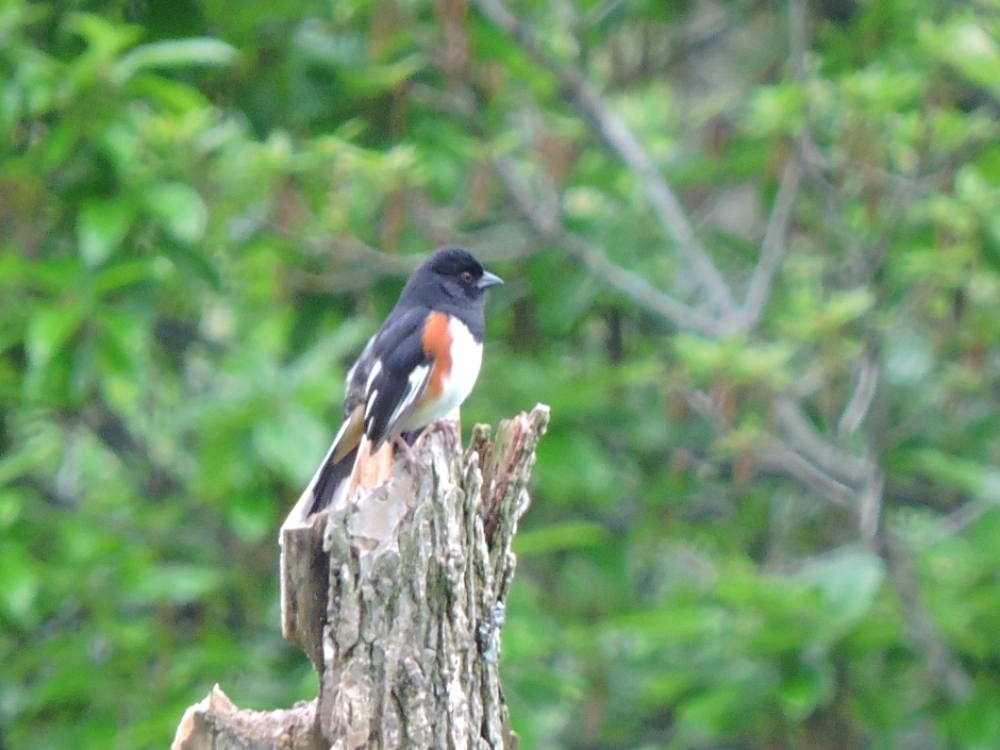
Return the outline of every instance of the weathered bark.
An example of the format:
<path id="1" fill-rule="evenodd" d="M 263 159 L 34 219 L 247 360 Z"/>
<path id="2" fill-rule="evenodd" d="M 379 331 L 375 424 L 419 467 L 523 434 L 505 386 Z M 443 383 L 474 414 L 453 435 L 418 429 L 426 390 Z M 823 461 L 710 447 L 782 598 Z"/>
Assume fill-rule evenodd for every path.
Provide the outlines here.
<path id="1" fill-rule="evenodd" d="M 492 750 L 517 747 L 497 675 L 505 602 L 516 562 L 509 545 L 529 501 L 525 488 L 535 459 L 535 448 L 548 423 L 548 407 L 539 407 L 501 424 L 494 441 L 487 427 L 477 427 L 469 449 L 462 454 L 447 430 L 432 430 L 415 445 L 416 465 L 397 458 L 388 483 L 371 490 L 361 490 L 353 503 L 306 517 L 308 498 L 301 500 L 282 528 L 282 605 L 284 635 L 305 650 L 320 677 L 320 694 L 315 701 L 284 711 L 256 712 L 237 710 L 217 688 L 201 703 L 188 709 L 174 742 L 174 750 L 218 750 L 238 748 L 294 750 L 374 748 L 442 748 Z"/>

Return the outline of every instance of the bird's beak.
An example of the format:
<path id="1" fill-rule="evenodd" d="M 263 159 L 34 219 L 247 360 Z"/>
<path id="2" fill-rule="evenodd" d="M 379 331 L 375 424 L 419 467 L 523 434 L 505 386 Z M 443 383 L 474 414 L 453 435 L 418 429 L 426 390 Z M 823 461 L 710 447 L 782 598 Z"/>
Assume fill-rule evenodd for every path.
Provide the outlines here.
<path id="1" fill-rule="evenodd" d="M 501 285 L 504 283 L 501 278 L 489 272 L 485 271 L 476 284 L 477 288 L 485 290 L 490 287 Z"/>

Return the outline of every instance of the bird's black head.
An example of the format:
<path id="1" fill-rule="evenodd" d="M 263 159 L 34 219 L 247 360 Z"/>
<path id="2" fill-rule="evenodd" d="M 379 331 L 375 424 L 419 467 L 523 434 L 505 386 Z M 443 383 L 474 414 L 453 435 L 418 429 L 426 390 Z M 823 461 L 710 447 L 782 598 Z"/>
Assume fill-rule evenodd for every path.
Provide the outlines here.
<path id="1" fill-rule="evenodd" d="M 432 307 L 456 305 L 467 306 L 471 303 L 481 307 L 485 299 L 485 291 L 489 288 L 503 283 L 500 278 L 484 270 L 481 264 L 468 252 L 459 248 L 444 248 L 433 253 L 413 275 L 404 289 L 402 296 Z"/>

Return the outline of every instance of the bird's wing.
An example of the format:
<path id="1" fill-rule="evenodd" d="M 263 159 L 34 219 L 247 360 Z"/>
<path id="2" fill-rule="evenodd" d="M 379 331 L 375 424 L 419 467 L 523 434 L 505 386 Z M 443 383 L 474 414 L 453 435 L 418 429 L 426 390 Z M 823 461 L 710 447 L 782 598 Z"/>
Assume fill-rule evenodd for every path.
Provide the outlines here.
<path id="1" fill-rule="evenodd" d="M 323 462 L 307 489 L 312 491 L 316 501 L 315 509 L 325 507 L 343 478 L 349 475 L 362 434 L 367 436 L 375 451 L 403 424 L 426 390 L 433 368 L 433 359 L 423 351 L 423 331 L 430 309 L 414 308 L 400 314 L 393 315 L 369 341 L 348 374 L 343 421 Z"/>
<path id="2" fill-rule="evenodd" d="M 382 331 L 373 345 L 372 354 L 374 363 L 369 371 L 364 385 L 363 416 L 364 433 L 372 443 L 374 451 L 385 441 L 395 436 L 426 390 L 433 368 L 434 360 L 424 349 L 423 334 L 430 309 L 420 307 L 412 309 L 398 316 Z"/>
<path id="3" fill-rule="evenodd" d="M 336 464 L 359 443 L 362 434 L 366 435 L 376 449 L 387 439 L 395 435 L 394 430 L 403 423 L 426 389 L 432 370 L 433 358 L 424 351 L 423 330 L 430 310 L 426 308 L 414 308 L 392 316 L 369 341 L 356 362 L 348 373 L 343 422 L 334 440 L 329 460 Z"/>

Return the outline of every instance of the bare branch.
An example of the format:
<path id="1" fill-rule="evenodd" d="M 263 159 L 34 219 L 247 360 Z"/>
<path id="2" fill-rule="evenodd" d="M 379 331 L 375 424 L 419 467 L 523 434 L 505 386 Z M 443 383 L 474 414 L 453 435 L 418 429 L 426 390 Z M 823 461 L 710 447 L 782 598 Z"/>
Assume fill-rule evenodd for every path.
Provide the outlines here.
<path id="1" fill-rule="evenodd" d="M 800 137 L 795 146 L 794 153 L 784 167 L 778 190 L 761 245 L 759 260 L 750 280 L 741 314 L 736 320 L 739 332 L 748 332 L 754 329 L 759 322 L 770 295 L 772 281 L 783 257 L 793 208 L 799 189 L 803 172 L 803 156 L 806 138 Z M 794 80 L 801 81 L 805 68 L 805 55 L 808 48 L 808 17 L 805 0 L 789 0 L 788 13 L 788 45 L 789 49 L 788 74 Z"/>
<path id="2" fill-rule="evenodd" d="M 858 369 L 858 378 L 856 386 L 843 412 L 838 424 L 838 433 L 842 436 L 847 436 L 855 432 L 864 420 L 871 406 L 876 390 L 879 377 L 879 366 L 870 355 L 865 354 Z"/>
<path id="3" fill-rule="evenodd" d="M 681 203 L 672 189 L 660 173 L 636 137 L 621 118 L 609 107 L 578 68 L 560 63 L 546 51 L 534 31 L 516 16 L 499 0 L 478 0 L 478 6 L 491 21 L 507 33 L 538 63 L 554 73 L 567 92 L 569 100 L 591 125 L 602 140 L 641 180 L 652 206 L 667 233 L 674 238 L 715 309 L 725 316 L 737 309 L 729 288 L 716 266 L 698 239 Z"/>
<path id="4" fill-rule="evenodd" d="M 872 462 L 867 480 L 858 496 L 857 510 L 859 522 L 859 527 L 865 539 L 871 542 L 875 540 L 881 516 L 885 483 L 885 476 L 881 467 Z"/>
<path id="5" fill-rule="evenodd" d="M 537 234 L 546 239 L 551 239 L 565 231 L 562 227 L 558 214 L 558 202 L 549 200 L 540 201 L 534 191 L 522 180 L 518 176 L 513 163 L 509 158 L 500 156 L 494 159 L 494 166 L 498 174 L 507 186 L 519 209 Z"/>
<path id="6" fill-rule="evenodd" d="M 777 417 L 796 441 L 794 447 L 774 435 L 766 435 L 754 449 L 764 465 L 793 477 L 837 505 L 847 506 L 856 503 L 861 529 L 870 540 L 878 528 L 884 484 L 884 475 L 877 465 L 843 453 L 828 443 L 816 432 L 797 404 L 790 397 L 780 397 L 777 403 Z M 708 395 L 696 389 L 690 389 L 684 393 L 688 404 L 711 423 L 721 437 L 732 431 L 732 427 L 719 412 Z M 861 484 L 860 492 L 855 488 Z"/>
<path id="7" fill-rule="evenodd" d="M 653 312 L 669 320 L 679 327 L 706 335 L 717 336 L 722 333 L 720 323 L 702 314 L 649 284 L 642 277 L 615 264 L 600 251 L 575 234 L 564 232 L 558 239 L 560 246 L 584 263 L 595 276 L 627 296 L 648 311 Z"/>
<path id="8" fill-rule="evenodd" d="M 920 594 L 918 578 L 905 542 L 893 528 L 884 527 L 879 536 L 882 543 L 882 555 L 888 570 L 888 581 L 896 593 L 905 625 L 917 652 L 923 655 L 927 662 L 926 667 L 931 679 L 925 684 L 928 693 L 940 684 L 952 700 L 962 701 L 967 699 L 972 689 L 971 679 L 960 662 L 951 651 L 927 609 Z"/>
<path id="9" fill-rule="evenodd" d="M 979 497 L 969 501 L 963 504 L 950 513 L 938 520 L 933 527 L 919 537 L 918 544 L 920 548 L 926 548 L 957 534 L 974 523 L 987 513 L 997 507 L 997 501 Z"/>
<path id="10" fill-rule="evenodd" d="M 708 394 L 696 388 L 686 388 L 682 394 L 687 404 L 702 417 L 712 424 L 716 431 L 721 434 L 730 432 L 732 427 L 722 415 Z"/>
<path id="11" fill-rule="evenodd" d="M 841 506 L 847 506 L 856 494 L 850 487 L 842 483 L 805 458 L 779 439 L 770 436 L 763 448 L 758 451 L 761 459 L 765 464 L 778 469 L 797 479 L 835 504 Z"/>
<path id="12" fill-rule="evenodd" d="M 662 317 L 679 327 L 715 337 L 722 332 L 719 323 L 711 317 L 706 316 L 654 287 L 638 275 L 615 264 L 600 250 L 592 246 L 579 236 L 566 230 L 552 212 L 544 211 L 515 173 L 513 166 L 508 159 L 501 157 L 495 160 L 496 168 L 518 206 L 536 233 L 547 241 L 555 244 L 582 262 L 595 276 L 626 296 L 647 311 Z"/>
<path id="13" fill-rule="evenodd" d="M 855 494 L 853 489 L 833 477 L 778 438 L 772 435 L 767 435 L 762 438 L 760 445 L 754 447 L 754 452 L 766 467 L 777 470 L 798 480 L 836 505 L 845 506 L 850 503 Z M 687 389 L 684 394 L 685 399 L 692 408 L 712 424 L 721 437 L 732 431 L 732 427 L 715 406 L 710 396 L 697 389 Z"/>
<path id="14" fill-rule="evenodd" d="M 314 253 L 332 257 L 336 261 L 328 265 L 337 270 L 320 273 L 292 270 L 287 274 L 291 285 L 298 290 L 332 292 L 356 291 L 369 285 L 379 279 L 389 277 L 407 277 L 427 256 L 420 254 L 399 255 L 382 252 L 353 236 L 316 238 L 310 246 Z M 452 232 L 445 244 L 455 244 L 470 250 L 483 264 L 520 259 L 533 255 L 540 250 L 535 239 L 537 234 L 520 220 L 463 233 Z"/>
<path id="15" fill-rule="evenodd" d="M 759 260 L 750 280 L 743 309 L 737 319 L 738 330 L 745 333 L 753 330 L 759 322 L 770 295 L 772 281 L 784 255 L 792 211 L 799 189 L 802 173 L 802 161 L 797 150 L 784 167 L 773 208 L 768 221 L 761 247 Z"/>
<path id="16" fill-rule="evenodd" d="M 789 72 L 793 79 L 800 80 L 804 73 L 805 54 L 808 48 L 808 12 L 805 0 L 789 0 L 788 14 Z"/>
<path id="17" fill-rule="evenodd" d="M 788 396 L 779 396 L 775 401 L 775 412 L 782 426 L 792 439 L 797 451 L 806 456 L 820 468 L 844 482 L 853 486 L 859 486 L 867 479 L 869 471 L 864 460 L 840 450 L 828 442 L 818 433 L 797 402 Z"/>

